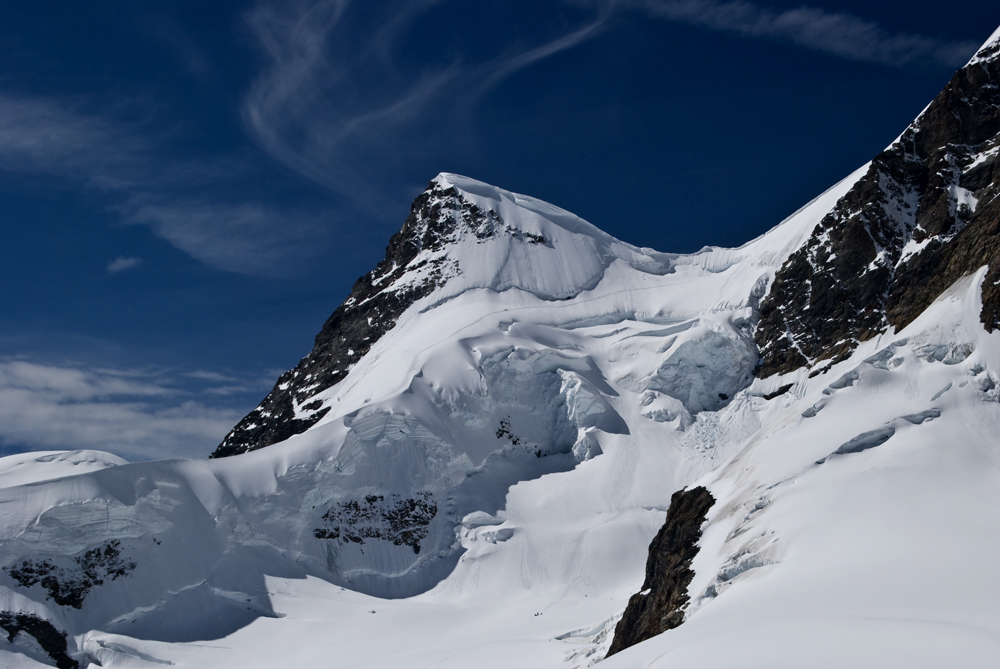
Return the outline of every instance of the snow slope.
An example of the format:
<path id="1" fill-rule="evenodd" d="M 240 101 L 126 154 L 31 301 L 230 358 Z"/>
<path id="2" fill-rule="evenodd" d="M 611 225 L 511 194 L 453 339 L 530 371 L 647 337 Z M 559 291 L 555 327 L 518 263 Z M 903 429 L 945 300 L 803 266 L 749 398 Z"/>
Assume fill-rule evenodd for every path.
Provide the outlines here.
<path id="1" fill-rule="evenodd" d="M 603 339 L 607 352 L 600 358 L 619 395 L 607 399 L 628 420 L 630 435 L 596 434 L 603 453 L 571 470 L 513 485 L 501 513 L 469 515 L 458 534 L 466 551 L 451 574 L 428 593 L 406 599 L 380 600 L 313 579 L 267 578 L 272 603 L 286 618 L 259 620 L 225 639 L 229 649 L 145 643 L 144 652 L 188 666 L 225 666 L 234 660 L 265 666 L 331 661 L 346 667 L 585 667 L 604 656 L 616 618 L 641 581 L 646 545 L 659 526 L 671 491 L 685 484 L 706 484 L 716 498 L 696 561 L 687 621 L 680 627 L 607 660 L 607 667 L 882 667 L 994 667 L 1000 638 L 1000 616 L 995 605 L 1000 583 L 991 564 L 1000 542 L 996 496 L 1000 483 L 997 388 L 998 336 L 985 334 L 978 319 L 981 272 L 956 285 L 905 331 L 870 341 L 849 360 L 810 379 L 806 371 L 749 385 L 719 412 L 700 412 L 682 432 L 682 417 L 664 423 L 642 418 L 645 389 L 622 380 L 636 378 L 637 358 L 650 357 L 674 334 L 648 334 L 654 325 L 631 321 L 575 327 L 572 338 L 549 344 L 578 346 L 587 335 L 594 358 Z M 717 277 L 701 270 L 695 282 L 718 289 Z M 789 391 L 768 401 L 761 396 L 791 382 Z"/>
<path id="2" fill-rule="evenodd" d="M 985 270 L 958 283 L 906 330 L 868 343 L 855 358 L 811 380 L 796 374 L 792 392 L 763 410 L 774 417 L 725 466 L 700 479 L 724 502 L 711 511 L 694 565 L 693 602 L 684 625 L 607 660 L 607 667 L 649 666 L 748 667 L 938 666 L 991 667 L 1000 651 L 1000 579 L 992 565 L 1000 537 L 1000 508 L 994 503 L 1000 484 L 1000 414 L 996 385 L 1000 338 L 984 333 L 979 322 L 979 293 Z M 802 416 L 805 406 L 820 409 L 813 417 Z"/>

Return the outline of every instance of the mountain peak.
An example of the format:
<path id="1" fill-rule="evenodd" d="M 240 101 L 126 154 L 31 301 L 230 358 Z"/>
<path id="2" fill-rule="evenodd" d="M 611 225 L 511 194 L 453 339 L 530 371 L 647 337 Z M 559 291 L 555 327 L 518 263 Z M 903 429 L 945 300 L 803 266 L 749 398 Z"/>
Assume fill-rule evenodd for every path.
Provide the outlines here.
<path id="1" fill-rule="evenodd" d="M 393 328 L 410 307 L 425 311 L 472 290 L 500 291 L 521 290 L 543 300 L 567 300 L 596 287 L 613 264 L 621 263 L 641 273 L 661 275 L 671 272 L 677 256 L 638 248 L 618 240 L 571 213 L 556 206 L 459 175 L 443 173 L 434 178 L 412 204 L 402 228 L 390 239 L 384 260 L 356 282 L 349 297 L 331 315 L 316 338 L 314 349 L 293 369 L 281 376 L 271 393 L 227 435 L 212 457 L 235 455 L 267 446 L 311 428 L 330 410 L 312 397 L 341 381 L 381 337 Z"/>
<path id="2" fill-rule="evenodd" d="M 1000 28 L 999 26 L 974 55 L 966 66 L 977 64 L 994 60 L 1000 57 Z"/>

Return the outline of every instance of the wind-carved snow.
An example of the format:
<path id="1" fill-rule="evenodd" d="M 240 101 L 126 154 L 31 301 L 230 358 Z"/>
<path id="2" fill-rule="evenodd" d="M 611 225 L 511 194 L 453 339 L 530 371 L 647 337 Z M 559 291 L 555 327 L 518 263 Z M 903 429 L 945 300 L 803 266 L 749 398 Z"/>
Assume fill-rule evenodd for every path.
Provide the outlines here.
<path id="1" fill-rule="evenodd" d="M 297 406 L 322 417 L 298 435 L 253 453 L 206 463 L 131 464 L 0 493 L 6 529 L 0 555 L 6 566 L 59 549 L 68 561 L 113 536 L 92 523 L 104 503 L 112 530 L 153 509 L 164 522 L 156 533 L 119 540 L 137 567 L 127 576 L 91 589 L 80 610 L 47 602 L 44 591 L 1 581 L 6 601 L 58 622 L 73 644 L 109 665 L 140 666 L 141 656 L 200 666 L 283 666 L 291 653 L 300 664 L 388 667 L 590 666 L 604 655 L 615 621 L 642 582 L 647 545 L 661 525 L 672 491 L 703 484 L 717 500 L 704 527 L 683 625 L 602 662 L 601 667 L 811 666 L 983 666 L 998 655 L 997 505 L 998 465 L 1000 341 L 980 324 L 985 268 L 960 279 L 897 332 L 884 324 L 861 342 L 834 333 L 837 355 L 754 380 L 752 334 L 763 298 L 780 268 L 870 169 L 868 165 L 761 238 L 738 249 L 707 248 L 688 256 L 669 256 L 620 244 L 557 207 L 448 174 L 435 181 L 461 215 L 444 243 L 407 267 L 386 267 L 389 281 L 432 281 L 336 382 L 302 395 Z M 866 183 L 886 195 L 867 208 L 846 201 L 840 219 L 882 223 L 874 272 L 894 272 L 913 259 L 899 231 L 912 229 L 914 204 L 905 174 L 920 158 L 902 137 L 899 173 L 872 172 Z M 955 149 L 934 200 L 949 216 L 990 206 L 962 193 L 972 170 L 992 170 L 995 143 Z M 32 524 L 54 507 L 86 507 L 93 540 L 60 547 L 62 529 L 50 521 Z M 806 279 L 823 255 L 815 248 L 803 259 Z M 993 61 L 997 35 L 972 62 Z M 831 224 L 815 235 L 821 247 L 839 233 Z M 224 637 L 225 642 L 195 645 L 164 642 Z"/>
<path id="2" fill-rule="evenodd" d="M 997 59 L 1000 55 L 1000 29 L 997 29 L 987 40 L 983 45 L 970 60 L 967 66 L 980 64 Z"/>
<path id="3" fill-rule="evenodd" d="M 128 463 L 123 459 L 109 453 L 87 450 L 72 451 L 34 452 L 9 456 L 0 459 L 0 488 L 17 486 L 89 472 L 117 466 Z"/>
<path id="4" fill-rule="evenodd" d="M 566 299 L 595 288 L 612 262 L 621 261 L 640 271 L 653 274 L 664 274 L 672 271 L 671 261 L 677 256 L 638 249 L 615 239 L 575 215 L 547 203 L 453 174 L 442 174 L 433 182 L 445 189 L 453 187 L 461 194 L 461 198 L 487 213 L 488 219 L 483 228 L 474 230 L 458 228 L 442 254 L 455 262 L 455 273 L 435 292 L 426 308 L 468 290 L 483 288 L 499 292 L 512 289 L 522 290 L 545 300 Z"/>

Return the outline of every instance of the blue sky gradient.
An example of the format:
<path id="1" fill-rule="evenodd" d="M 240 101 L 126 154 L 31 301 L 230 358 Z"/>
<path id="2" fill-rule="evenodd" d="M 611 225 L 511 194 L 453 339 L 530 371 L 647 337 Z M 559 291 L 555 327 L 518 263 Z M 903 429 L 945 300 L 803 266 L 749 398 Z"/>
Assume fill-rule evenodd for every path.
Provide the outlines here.
<path id="1" fill-rule="evenodd" d="M 373 267 L 407 214 L 409 203 L 439 171 L 460 173 L 566 207 L 627 242 L 671 252 L 691 252 L 706 244 L 735 246 L 760 234 L 885 148 L 1000 23 L 1000 9 L 992 2 L 828 2 L 817 4 L 707 0 L 388 1 L 376 3 L 306 0 L 289 2 L 9 3 L 0 10 L 0 285 L 0 454 L 32 449 L 104 448 L 133 459 L 205 456 L 231 425 L 266 394 L 277 375 L 309 351 L 315 333 L 361 274 Z"/>

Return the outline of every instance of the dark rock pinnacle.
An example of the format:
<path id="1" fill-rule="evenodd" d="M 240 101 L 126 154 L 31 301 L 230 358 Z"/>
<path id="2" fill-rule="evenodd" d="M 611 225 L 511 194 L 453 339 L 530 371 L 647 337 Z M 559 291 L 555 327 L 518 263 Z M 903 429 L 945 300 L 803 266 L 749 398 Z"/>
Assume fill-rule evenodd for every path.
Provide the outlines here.
<path id="1" fill-rule="evenodd" d="M 716 501 L 705 487 L 674 492 L 664 525 L 650 544 L 645 578 L 640 592 L 630 598 L 623 617 L 616 626 L 613 640 L 607 657 L 678 626 L 684 621 L 684 608 L 689 600 L 688 587 L 694 576 L 691 564 L 698 551 L 697 543 L 700 539 L 707 512 Z"/>

